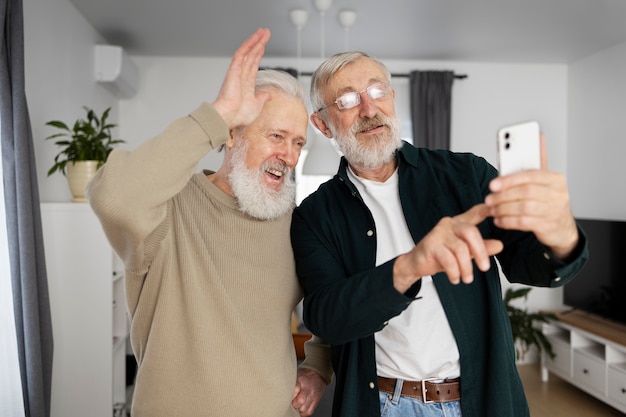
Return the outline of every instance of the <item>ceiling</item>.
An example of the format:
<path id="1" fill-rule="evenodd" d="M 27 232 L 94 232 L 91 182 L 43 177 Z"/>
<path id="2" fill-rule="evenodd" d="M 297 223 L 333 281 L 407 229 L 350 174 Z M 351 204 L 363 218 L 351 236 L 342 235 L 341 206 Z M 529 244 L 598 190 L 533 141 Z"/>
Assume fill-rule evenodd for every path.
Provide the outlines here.
<path id="1" fill-rule="evenodd" d="M 266 57 L 294 57 L 297 50 L 297 28 L 290 22 L 289 11 L 295 8 L 308 8 L 308 20 L 301 32 L 303 57 L 319 58 L 321 54 L 322 25 L 324 26 L 325 56 L 344 50 L 347 40 L 349 49 L 358 49 L 382 59 L 445 60 L 551 63 L 568 63 L 626 41 L 626 0 L 335 0 L 328 11 L 321 15 L 310 0 L 70 0 L 105 39 L 108 43 L 123 46 L 130 55 L 190 57 L 205 56 L 230 56 L 242 41 L 258 27 L 269 27 L 273 34 L 266 50 Z M 355 25 L 346 33 L 337 21 L 338 11 L 349 8 L 357 12 Z"/>

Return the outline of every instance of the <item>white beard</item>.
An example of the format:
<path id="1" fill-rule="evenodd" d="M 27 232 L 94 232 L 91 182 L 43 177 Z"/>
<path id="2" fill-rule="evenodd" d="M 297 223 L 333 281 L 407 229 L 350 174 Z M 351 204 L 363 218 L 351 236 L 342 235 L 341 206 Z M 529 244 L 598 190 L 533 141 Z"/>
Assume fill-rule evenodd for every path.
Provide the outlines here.
<path id="1" fill-rule="evenodd" d="M 340 132 L 333 126 L 329 124 L 331 131 L 337 142 L 339 148 L 350 164 L 363 169 L 373 169 L 381 167 L 392 160 L 395 156 L 395 152 L 402 147 L 402 141 L 400 135 L 399 121 L 396 117 L 392 118 L 378 113 L 373 119 L 363 119 L 356 122 L 345 134 Z M 391 129 L 389 135 L 383 134 L 372 136 L 368 143 L 360 143 L 356 137 L 356 132 L 362 131 L 365 127 L 385 124 Z"/>
<path id="2" fill-rule="evenodd" d="M 278 218 L 290 211 L 295 206 L 296 184 L 292 177 L 292 170 L 284 164 L 276 163 L 266 163 L 257 170 L 247 168 L 245 160 L 247 149 L 247 142 L 241 140 L 233 151 L 229 176 L 230 185 L 240 210 L 252 217 L 261 220 L 270 220 Z M 282 170 L 284 179 L 280 190 L 274 190 L 268 187 L 263 181 L 264 172 L 271 168 Z"/>

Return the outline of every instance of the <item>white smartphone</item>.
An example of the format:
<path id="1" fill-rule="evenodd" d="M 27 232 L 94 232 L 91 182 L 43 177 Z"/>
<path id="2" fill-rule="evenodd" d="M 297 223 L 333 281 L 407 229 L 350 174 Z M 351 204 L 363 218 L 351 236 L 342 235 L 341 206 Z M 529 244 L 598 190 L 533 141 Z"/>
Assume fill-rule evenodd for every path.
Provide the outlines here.
<path id="1" fill-rule="evenodd" d="M 540 153 L 540 127 L 537 121 L 529 121 L 500 128 L 497 133 L 497 147 L 499 170 L 499 175 L 507 175 L 524 170 L 535 169 L 540 169 L 541 160 Z"/>

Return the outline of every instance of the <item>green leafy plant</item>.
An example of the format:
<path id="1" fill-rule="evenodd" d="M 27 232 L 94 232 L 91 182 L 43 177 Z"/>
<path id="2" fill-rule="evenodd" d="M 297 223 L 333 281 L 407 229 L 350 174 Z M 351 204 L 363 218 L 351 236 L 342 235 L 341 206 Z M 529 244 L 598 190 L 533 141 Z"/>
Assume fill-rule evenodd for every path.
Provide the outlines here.
<path id="1" fill-rule="evenodd" d="M 524 358 L 525 354 L 532 345 L 536 346 L 540 352 L 543 350 L 552 358 L 556 355 L 553 353 L 551 344 L 539 328 L 534 325 L 537 323 L 547 323 L 558 318 L 553 314 L 539 312 L 535 313 L 528 313 L 527 309 L 521 309 L 511 305 L 511 301 L 517 299 L 522 298 L 527 299 L 528 294 L 532 288 L 522 288 L 518 289 L 508 288 L 505 293 L 504 300 L 505 305 L 510 321 L 514 340 L 519 342 L 516 346 L 516 358 L 519 360 Z"/>
<path id="2" fill-rule="evenodd" d="M 64 122 L 56 120 L 48 121 L 46 125 L 62 130 L 45 138 L 47 140 L 56 139 L 55 145 L 61 147 L 61 151 L 54 157 L 54 165 L 48 170 L 48 177 L 57 171 L 66 176 L 66 165 L 71 162 L 92 160 L 99 161 L 98 168 L 104 163 L 113 149 L 113 145 L 126 142 L 120 139 L 112 139 L 111 130 L 117 125 L 107 122 L 111 107 L 107 108 L 100 117 L 90 107 L 82 106 L 86 113 L 86 118 L 78 118 L 71 129 Z"/>

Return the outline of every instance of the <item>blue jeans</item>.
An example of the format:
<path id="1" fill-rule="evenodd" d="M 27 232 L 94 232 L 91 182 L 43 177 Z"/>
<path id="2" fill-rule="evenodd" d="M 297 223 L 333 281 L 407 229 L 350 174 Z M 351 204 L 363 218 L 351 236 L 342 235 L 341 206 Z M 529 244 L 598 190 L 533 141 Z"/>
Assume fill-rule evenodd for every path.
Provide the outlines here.
<path id="1" fill-rule="evenodd" d="M 384 392 L 379 392 L 380 407 L 381 417 L 461 417 L 460 401 L 454 401 L 442 403 L 430 403 L 426 404 L 420 399 L 400 395 L 402 384 L 400 380 L 396 387 L 394 395 L 388 394 Z"/>

